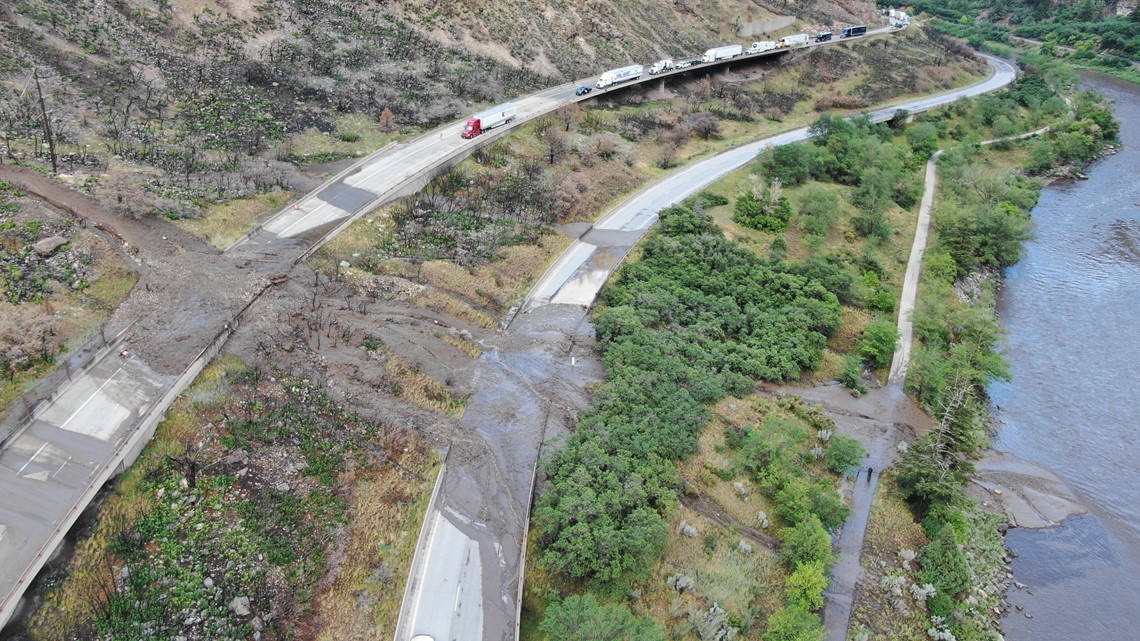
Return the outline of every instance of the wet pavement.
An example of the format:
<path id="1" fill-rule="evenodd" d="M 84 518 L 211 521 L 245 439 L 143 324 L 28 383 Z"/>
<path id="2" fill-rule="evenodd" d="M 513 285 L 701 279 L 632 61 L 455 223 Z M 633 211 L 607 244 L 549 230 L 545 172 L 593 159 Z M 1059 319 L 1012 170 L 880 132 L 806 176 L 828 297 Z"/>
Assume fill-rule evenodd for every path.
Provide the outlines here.
<path id="1" fill-rule="evenodd" d="M 35 421 L 7 441 L 0 455 L 0 483 L 4 487 L 0 511 L 0 584 L 3 588 L 3 612 L 10 614 L 29 583 L 54 551 L 55 545 L 84 509 L 90 496 L 76 490 L 91 488 L 91 496 L 110 475 L 118 455 L 140 419 L 165 391 L 170 379 L 157 374 L 136 357 L 122 358 L 115 350 L 62 390 L 57 398 L 36 412 Z"/>
<path id="2" fill-rule="evenodd" d="M 582 306 L 554 304 L 515 319 L 510 333 L 500 334 L 501 342 L 485 341 L 477 385 L 480 390 L 469 399 L 459 429 L 464 436 L 451 443 L 435 511 L 426 516 L 433 525 L 425 540 L 425 553 L 413 575 L 396 638 L 405 639 L 418 634 L 430 634 L 437 639 L 515 639 L 523 559 L 522 550 L 530 511 L 532 482 L 543 444 L 564 435 L 578 413 L 588 402 L 587 386 L 602 380 L 604 371 L 594 351 L 593 329 Z M 470 562 L 455 562 L 456 555 L 470 555 Z M 472 601 L 482 603 L 476 614 Z"/>

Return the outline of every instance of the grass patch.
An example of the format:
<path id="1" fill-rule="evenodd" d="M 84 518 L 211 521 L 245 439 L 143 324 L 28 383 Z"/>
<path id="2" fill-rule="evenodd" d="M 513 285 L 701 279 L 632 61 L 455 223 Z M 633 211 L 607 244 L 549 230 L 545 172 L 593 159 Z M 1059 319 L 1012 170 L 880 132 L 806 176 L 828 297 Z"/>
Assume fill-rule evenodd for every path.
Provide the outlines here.
<path id="1" fill-rule="evenodd" d="M 498 319 L 478 309 L 466 302 L 433 288 L 425 288 L 413 300 L 414 304 L 420 305 L 438 312 L 443 313 L 485 329 L 495 329 L 498 325 Z"/>
<path id="2" fill-rule="evenodd" d="M 480 357 L 483 350 L 477 343 L 461 336 L 449 335 L 442 336 L 442 340 L 474 359 Z"/>
<path id="3" fill-rule="evenodd" d="M 394 388 L 392 391 L 395 395 L 421 406 L 455 418 L 461 417 L 465 404 L 465 399 L 454 397 L 443 386 L 413 366 L 400 356 L 385 346 L 376 349 L 377 356 L 383 359 L 385 369 L 399 382 L 393 384 Z"/>
<path id="4" fill-rule="evenodd" d="M 219 249 L 227 249 L 250 231 L 256 228 L 260 219 L 281 209 L 295 194 L 291 191 L 276 191 L 259 194 L 251 197 L 234 199 L 207 207 L 199 218 L 183 218 L 173 221 L 176 225 L 194 234 Z"/>
<path id="5" fill-rule="evenodd" d="M 311 128 L 293 137 L 283 146 L 290 159 L 301 164 L 313 164 L 346 157 L 364 156 L 400 138 L 398 133 L 388 132 L 374 119 L 360 113 L 341 115 L 334 120 L 335 130 L 326 134 Z"/>
<path id="6" fill-rule="evenodd" d="M 339 574 L 315 607 L 317 615 L 325 624 L 318 639 L 386 638 L 393 634 L 418 535 L 417 525 L 424 519 L 440 464 L 439 457 L 429 451 L 412 451 L 394 464 L 374 468 L 356 484 L 354 512 Z"/>

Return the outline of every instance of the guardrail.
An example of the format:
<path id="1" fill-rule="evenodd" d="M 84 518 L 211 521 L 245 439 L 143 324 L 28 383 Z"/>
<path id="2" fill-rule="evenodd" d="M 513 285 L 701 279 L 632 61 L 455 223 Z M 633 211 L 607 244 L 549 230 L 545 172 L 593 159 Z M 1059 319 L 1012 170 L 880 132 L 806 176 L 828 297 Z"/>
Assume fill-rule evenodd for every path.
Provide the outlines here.
<path id="1" fill-rule="evenodd" d="M 34 421 L 39 409 L 57 398 L 68 389 L 76 376 L 85 373 L 97 361 L 116 347 L 121 341 L 124 334 L 136 323 L 132 321 L 116 335 L 108 339 L 103 331 L 80 349 L 68 356 L 61 367 L 47 374 L 36 382 L 32 387 L 13 402 L 0 420 L 0 449 L 10 439 Z"/>

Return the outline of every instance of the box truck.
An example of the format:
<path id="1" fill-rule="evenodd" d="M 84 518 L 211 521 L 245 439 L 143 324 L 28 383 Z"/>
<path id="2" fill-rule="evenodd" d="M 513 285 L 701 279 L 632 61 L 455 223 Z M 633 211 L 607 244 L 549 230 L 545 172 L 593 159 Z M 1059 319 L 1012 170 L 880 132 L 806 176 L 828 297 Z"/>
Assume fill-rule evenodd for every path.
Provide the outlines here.
<path id="1" fill-rule="evenodd" d="M 469 119 L 461 134 L 462 138 L 468 139 L 476 137 L 493 128 L 512 122 L 517 117 L 517 107 L 512 103 L 504 103 L 475 115 Z"/>
<path id="2" fill-rule="evenodd" d="M 773 41 L 760 41 L 753 43 L 745 53 L 751 54 L 755 54 L 777 49 L 777 43 Z"/>

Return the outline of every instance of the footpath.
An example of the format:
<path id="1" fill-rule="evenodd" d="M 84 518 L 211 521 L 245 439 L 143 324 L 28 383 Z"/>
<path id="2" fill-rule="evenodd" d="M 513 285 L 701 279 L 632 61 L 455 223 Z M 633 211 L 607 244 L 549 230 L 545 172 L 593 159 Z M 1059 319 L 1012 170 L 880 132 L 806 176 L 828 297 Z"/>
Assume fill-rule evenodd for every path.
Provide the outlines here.
<path id="1" fill-rule="evenodd" d="M 898 450 L 886 446 L 892 439 L 888 433 L 895 430 L 891 427 L 871 443 L 866 445 L 868 450 L 867 467 L 854 482 L 849 516 L 836 541 L 837 560 L 832 569 L 833 580 L 825 594 L 826 601 L 823 619 L 829 641 L 843 641 L 847 638 L 851 612 L 863 575 L 860 559 L 870 512 L 881 471 L 893 465 Z M 933 154 L 926 164 L 924 187 L 914 239 L 905 272 L 898 317 L 899 344 L 893 356 L 887 387 L 874 393 L 885 394 L 888 400 L 886 414 L 879 416 L 879 424 L 895 426 L 894 416 L 909 402 L 903 388 L 913 342 L 913 313 L 916 302 L 922 260 L 926 248 L 937 181 L 937 163 L 943 149 Z M 1019 140 L 1042 134 L 1050 130 L 1048 126 L 1028 133 L 980 142 L 984 146 L 1004 141 Z"/>

